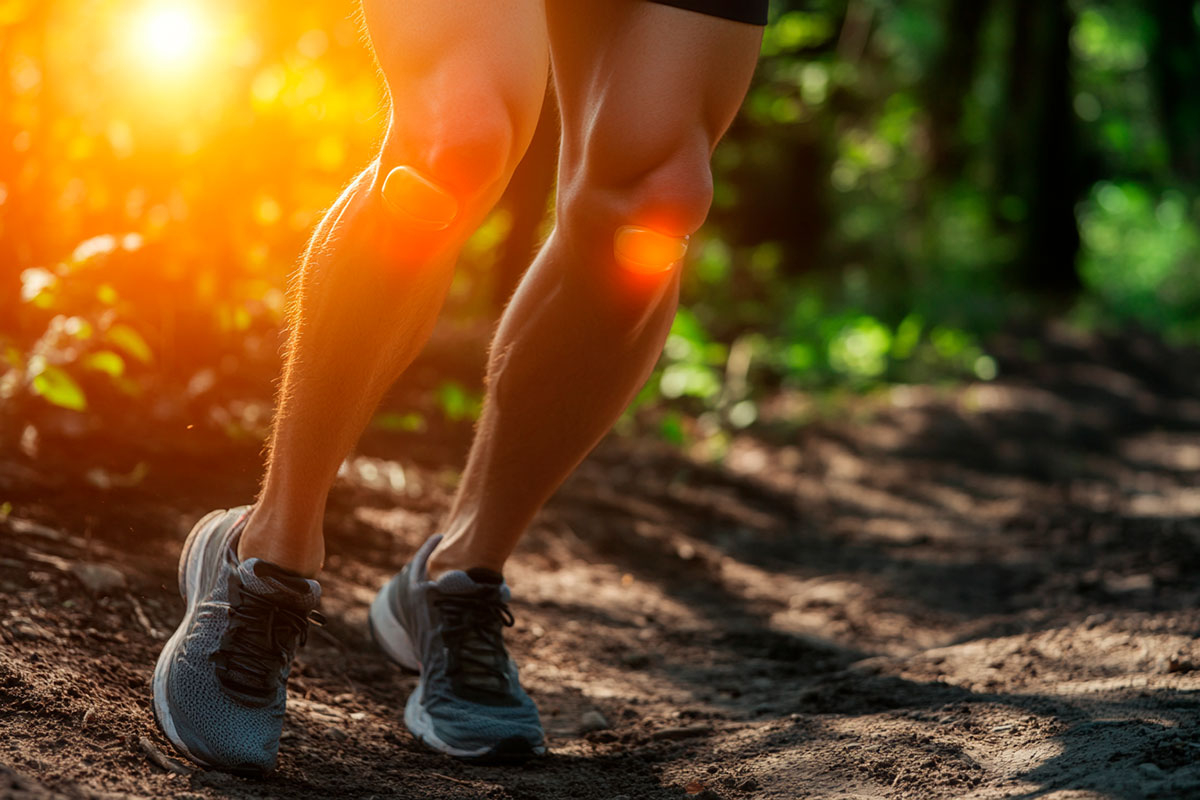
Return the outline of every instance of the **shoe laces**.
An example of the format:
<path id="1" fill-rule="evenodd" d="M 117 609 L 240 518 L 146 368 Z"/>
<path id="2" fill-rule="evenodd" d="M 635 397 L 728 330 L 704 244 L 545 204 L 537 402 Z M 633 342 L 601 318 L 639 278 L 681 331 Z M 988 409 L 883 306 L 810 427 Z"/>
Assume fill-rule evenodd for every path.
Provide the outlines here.
<path id="1" fill-rule="evenodd" d="M 448 653 L 447 674 L 459 696 L 487 704 L 508 704 L 512 702 L 507 668 L 508 656 L 503 640 L 503 628 L 514 626 L 514 617 L 503 599 L 498 586 L 468 594 L 439 594 L 432 602 L 440 612 L 443 620 L 442 636 Z"/>
<path id="2" fill-rule="evenodd" d="M 323 625 L 326 619 L 316 610 L 305 613 L 290 609 L 267 596 L 246 588 L 235 572 L 231 577 L 229 589 L 229 623 L 212 659 L 215 663 L 217 677 L 226 693 L 252 706 L 265 706 L 274 701 L 283 679 L 284 670 L 290 663 L 296 647 L 306 643 L 309 624 Z"/>

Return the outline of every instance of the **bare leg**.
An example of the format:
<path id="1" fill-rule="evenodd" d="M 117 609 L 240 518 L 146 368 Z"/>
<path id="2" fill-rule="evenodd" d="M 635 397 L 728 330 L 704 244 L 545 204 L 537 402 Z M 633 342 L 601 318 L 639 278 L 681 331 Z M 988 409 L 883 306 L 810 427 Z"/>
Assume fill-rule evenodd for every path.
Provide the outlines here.
<path id="1" fill-rule="evenodd" d="M 711 201 L 710 154 L 741 103 L 757 58 L 761 28 L 635 0 L 551 0 L 547 12 L 556 84 L 563 117 L 557 228 L 520 284 L 504 314 L 491 349 L 485 407 L 442 543 L 431 557 L 430 574 L 481 566 L 499 571 L 536 512 L 607 431 L 649 375 L 665 341 L 678 302 L 678 264 L 650 274 L 625 269 L 614 256 L 614 233 L 627 224 L 646 227 L 673 238 L 689 235 L 701 226 Z"/>
<path id="2" fill-rule="evenodd" d="M 429 0 L 365 0 L 364 9 L 369 32 L 390 91 L 393 115 L 380 157 L 350 185 L 316 229 L 291 292 L 291 330 L 263 489 L 239 544 L 240 557 L 259 557 L 304 575 L 316 574 L 324 558 L 322 524 L 327 493 L 341 461 L 356 441 L 386 388 L 410 363 L 428 338 L 446 294 L 459 248 L 497 200 L 532 135 L 544 93 L 547 57 L 542 0 L 519 0 L 499 6 L 489 0 L 458 0 L 450 4 Z M 455 199 L 458 213 L 447 227 L 437 230 L 397 211 L 381 197 L 385 177 L 397 166 L 411 167 Z"/>

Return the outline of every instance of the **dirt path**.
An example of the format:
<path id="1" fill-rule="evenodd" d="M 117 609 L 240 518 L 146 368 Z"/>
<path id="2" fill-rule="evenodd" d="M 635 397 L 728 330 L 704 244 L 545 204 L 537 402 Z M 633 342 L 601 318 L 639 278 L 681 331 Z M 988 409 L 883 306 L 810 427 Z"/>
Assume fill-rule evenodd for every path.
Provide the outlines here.
<path id="1" fill-rule="evenodd" d="M 702 465 L 661 446 L 613 439 L 599 449 L 540 517 L 509 570 L 518 621 L 509 638 L 548 729 L 553 756 L 519 769 L 467 767 L 419 749 L 396 718 L 415 681 L 376 654 L 365 633 L 365 604 L 433 528 L 447 504 L 452 478 L 445 471 L 390 459 L 387 438 L 371 439 L 332 499 L 325 629 L 310 639 L 297 664 L 279 773 L 268 781 L 249 781 L 152 760 L 171 751 L 150 720 L 147 683 L 157 651 L 182 610 L 172 587 L 175 555 L 191 521 L 210 507 L 243 502 L 255 479 L 256 454 L 249 448 L 220 460 L 151 454 L 149 475 L 138 487 L 101 489 L 62 470 L 13 456 L 0 463 L 0 497 L 14 508 L 0 528 L 0 796 L 9 797 L 584 798 L 1083 798 L 1200 797 L 1200 584 L 1200 359 L 1137 337 L 1104 342 L 1051 341 L 1036 364 L 1016 358 L 1021 342 L 998 342 L 1004 379 L 953 391 L 913 386 L 853 403 L 846 419 L 793 428 L 771 423 L 736 439 L 722 467 Z M 117 567 L 111 587 L 87 590 L 78 574 L 88 561 Z"/>

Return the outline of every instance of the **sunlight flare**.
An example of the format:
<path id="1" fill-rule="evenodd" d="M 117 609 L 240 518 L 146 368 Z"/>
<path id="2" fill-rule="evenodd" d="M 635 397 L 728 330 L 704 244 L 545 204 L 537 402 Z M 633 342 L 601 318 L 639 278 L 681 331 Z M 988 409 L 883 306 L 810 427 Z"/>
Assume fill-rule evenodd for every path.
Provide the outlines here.
<path id="1" fill-rule="evenodd" d="M 131 46 L 145 66 L 158 70 L 183 71 L 195 67 L 202 58 L 210 31 L 208 21 L 197 7 L 189 3 L 167 1 L 148 4 L 136 19 L 133 27 Z"/>

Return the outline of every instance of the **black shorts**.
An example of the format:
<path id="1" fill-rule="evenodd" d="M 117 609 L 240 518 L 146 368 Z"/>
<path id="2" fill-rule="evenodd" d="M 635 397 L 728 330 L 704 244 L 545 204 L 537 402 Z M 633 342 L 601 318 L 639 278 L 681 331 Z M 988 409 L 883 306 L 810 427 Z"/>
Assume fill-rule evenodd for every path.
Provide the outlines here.
<path id="1" fill-rule="evenodd" d="M 694 11 L 713 16 L 756 25 L 765 25 L 767 21 L 768 0 L 650 0 L 652 2 Z"/>

